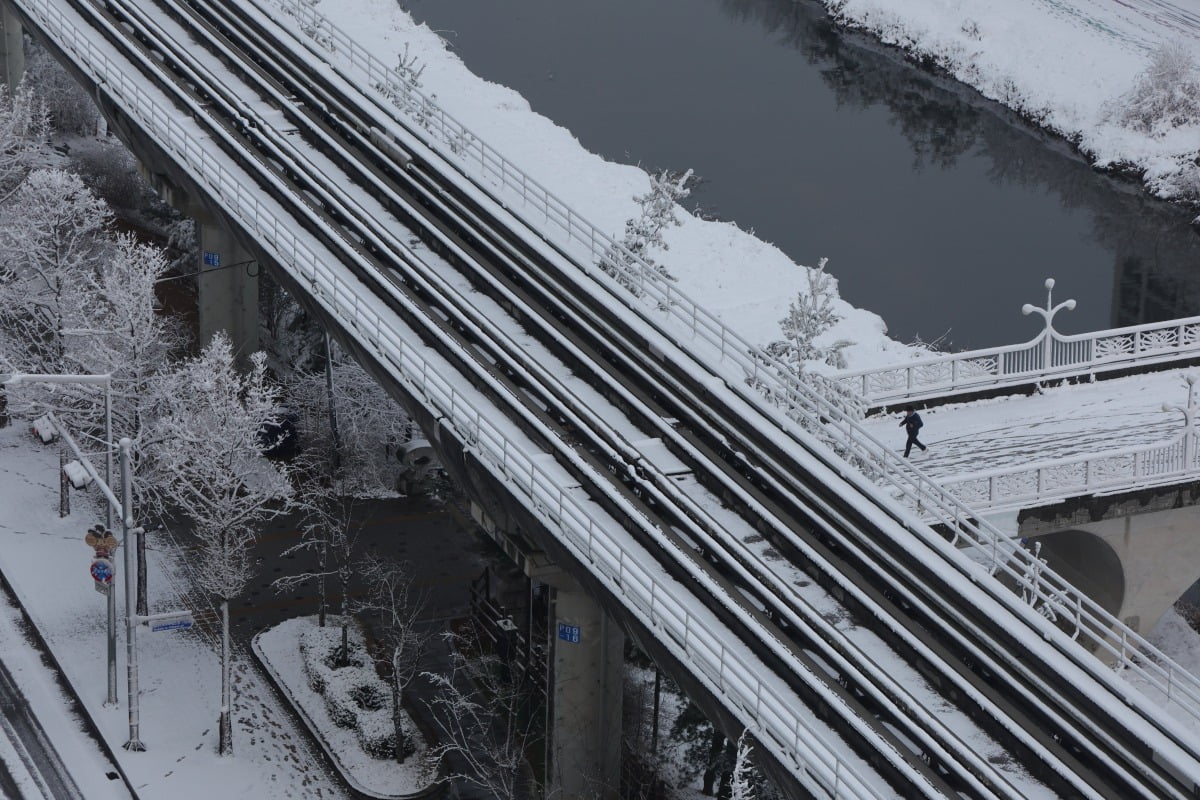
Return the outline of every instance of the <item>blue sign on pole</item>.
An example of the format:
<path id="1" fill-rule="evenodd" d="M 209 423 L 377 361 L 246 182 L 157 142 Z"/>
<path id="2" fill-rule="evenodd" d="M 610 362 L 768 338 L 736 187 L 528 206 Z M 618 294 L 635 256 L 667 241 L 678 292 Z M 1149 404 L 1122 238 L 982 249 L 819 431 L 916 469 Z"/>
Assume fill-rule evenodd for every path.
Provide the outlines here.
<path id="1" fill-rule="evenodd" d="M 89 570 L 91 575 L 97 584 L 107 585 L 111 583 L 115 572 L 113 563 L 108 558 L 95 558 L 92 563 Z"/>
<path id="2" fill-rule="evenodd" d="M 572 643 L 580 643 L 580 626 L 563 623 L 558 623 L 558 639 Z"/>
<path id="3" fill-rule="evenodd" d="M 210 267 L 220 267 L 220 255 L 218 252 L 210 251 L 203 251 L 203 264 Z"/>

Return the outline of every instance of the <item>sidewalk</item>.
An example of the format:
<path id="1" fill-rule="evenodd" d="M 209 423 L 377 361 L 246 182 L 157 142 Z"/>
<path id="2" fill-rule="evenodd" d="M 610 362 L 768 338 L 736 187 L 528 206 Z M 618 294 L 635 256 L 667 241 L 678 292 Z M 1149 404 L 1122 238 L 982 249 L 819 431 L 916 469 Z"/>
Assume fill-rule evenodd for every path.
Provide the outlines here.
<path id="1" fill-rule="evenodd" d="M 72 493 L 72 515 L 58 517 L 58 458 L 56 446 L 41 446 L 19 424 L 0 431 L 0 570 L 39 632 L 71 691 L 76 695 L 128 787 L 104 777 L 105 752 L 82 745 L 58 724 L 50 731 L 77 783 L 89 798 L 135 797 L 141 800 L 209 800 L 215 798 L 347 798 L 351 796 L 289 712 L 281 708 L 272 688 L 254 666 L 248 653 L 239 653 L 235 664 L 234 755 L 222 757 L 217 754 L 220 671 L 218 653 L 194 631 L 151 632 L 140 626 L 137 639 L 140 694 L 140 737 L 146 752 L 128 752 L 121 747 L 129 739 L 124 626 L 118 619 L 118 706 L 106 709 L 106 603 L 88 573 L 93 551 L 82 541 L 88 527 L 105 518 L 94 500 L 98 491 Z M 178 583 L 168 554 L 152 549 L 148 556 L 150 611 L 154 613 L 180 608 Z M 6 662 L 13 650 L 8 632 L 2 630 Z M 122 552 L 116 558 L 123 607 Z M 45 669 L 40 683 L 53 682 L 53 672 Z M 53 710 L 39 708 L 39 718 L 51 719 Z"/>

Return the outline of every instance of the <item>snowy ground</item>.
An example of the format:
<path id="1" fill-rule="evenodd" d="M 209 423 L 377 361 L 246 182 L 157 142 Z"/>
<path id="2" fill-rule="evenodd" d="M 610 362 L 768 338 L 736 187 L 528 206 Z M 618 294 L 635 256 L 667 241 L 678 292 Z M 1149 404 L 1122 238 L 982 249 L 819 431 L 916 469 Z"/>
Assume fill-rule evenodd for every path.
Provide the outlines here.
<path id="1" fill-rule="evenodd" d="M 238 691 L 234 722 L 235 755 L 222 758 L 216 754 L 220 672 L 216 650 L 195 631 L 151 633 L 144 627 L 139 630 L 140 738 L 148 750 L 137 754 L 120 748 L 129 739 L 124 631 L 119 631 L 118 664 L 119 705 L 106 708 L 106 603 L 88 573 L 93 553 L 83 540 L 87 528 L 104 519 L 94 505 L 95 492 L 73 494 L 71 516 L 58 517 L 58 447 L 38 445 L 25 430 L 11 427 L 0 430 L 0 537 L 0 567 L 63 668 L 66 678 L 91 716 L 139 798 L 170 800 L 219 797 L 294 798 L 341 798 L 347 796 L 301 729 L 281 710 L 272 689 L 242 654 L 236 672 Z M 122 785 L 103 779 L 105 756 L 77 729 L 45 670 L 21 669 L 29 676 L 39 718 L 54 725 L 55 744 L 89 798 L 127 797 Z M 172 570 L 177 553 L 155 547 L 150 554 L 150 612 L 168 611 L 187 603 Z M 6 643 L 21 641 L 4 633 L 5 657 L 29 661 Z"/>

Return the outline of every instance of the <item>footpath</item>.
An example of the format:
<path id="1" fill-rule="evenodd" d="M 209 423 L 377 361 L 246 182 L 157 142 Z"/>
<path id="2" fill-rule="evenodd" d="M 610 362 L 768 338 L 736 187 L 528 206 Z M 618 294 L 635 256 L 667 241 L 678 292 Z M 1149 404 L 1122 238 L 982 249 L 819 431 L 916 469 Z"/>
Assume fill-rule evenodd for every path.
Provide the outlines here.
<path id="1" fill-rule="evenodd" d="M 107 707 L 107 602 L 89 573 L 94 551 L 83 541 L 88 528 L 105 519 L 95 491 L 71 493 L 71 515 L 59 517 L 58 446 L 42 446 L 21 426 L 0 429 L 0 570 L 4 590 L 17 606 L 2 614 L 3 659 L 13 672 L 84 797 L 153 800 L 211 800 L 215 798 L 291 798 L 336 799 L 352 797 L 291 713 L 281 707 L 275 693 L 245 652 L 235 658 L 234 754 L 217 755 L 220 676 L 218 652 L 197 631 L 138 631 L 136 657 L 140 687 L 138 737 L 147 750 L 133 753 L 121 747 L 131 738 L 123 615 L 118 616 L 117 659 L 118 704 Z M 152 539 L 148 560 L 150 613 L 181 608 L 186 594 L 178 569 L 180 554 Z M 122 581 L 123 552 L 116 553 L 117 583 Z M 24 619 L 32 627 L 22 632 L 17 626 Z"/>

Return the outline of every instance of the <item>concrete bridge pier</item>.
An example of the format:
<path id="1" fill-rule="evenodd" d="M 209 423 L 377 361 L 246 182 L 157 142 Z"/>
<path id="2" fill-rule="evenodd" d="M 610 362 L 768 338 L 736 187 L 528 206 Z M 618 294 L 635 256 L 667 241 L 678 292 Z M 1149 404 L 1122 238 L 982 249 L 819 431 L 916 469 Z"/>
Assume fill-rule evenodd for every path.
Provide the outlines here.
<path id="1" fill-rule="evenodd" d="M 198 289 L 198 344 L 203 347 L 210 342 L 214 333 L 223 329 L 229 338 L 239 365 L 245 368 L 248 356 L 259 349 L 258 323 L 259 265 L 253 256 L 215 215 L 167 176 L 154 171 L 151 166 L 139 161 L 138 170 L 164 202 L 195 221 L 199 250 L 195 267 Z"/>
<path id="2" fill-rule="evenodd" d="M 199 343 L 206 346 L 216 331 L 223 330 L 228 335 L 239 363 L 244 365 L 247 357 L 258 349 L 258 314 L 259 266 L 251 255 L 226 228 L 210 221 L 202 215 L 196 219 L 199 237 L 198 274 L 198 293 Z"/>
<path id="3" fill-rule="evenodd" d="M 620 773 L 624 653 L 624 633 L 619 624 L 566 572 L 519 534 L 506 533 L 476 504 L 472 502 L 472 516 L 480 526 L 530 578 L 549 588 L 547 688 L 546 796 L 571 800 L 615 800 L 618 796 Z"/>
<path id="4" fill-rule="evenodd" d="M 23 34 L 23 29 L 20 21 L 8 3 L 0 3 L 0 24 L 3 28 L 3 35 L 0 39 L 0 48 L 4 48 L 2 61 L 4 72 L 3 79 L 10 93 L 14 92 L 24 76 L 25 66 Z"/>
<path id="5" fill-rule="evenodd" d="M 1154 489 L 1115 496 L 1079 498 L 1066 504 L 1024 511 L 1019 516 L 1018 533 L 1042 544 L 1040 555 L 1049 566 L 1140 635 L 1149 634 L 1169 609 L 1200 577 L 1200 506 L 1194 505 L 1200 497 L 1200 485 Z"/>
<path id="6" fill-rule="evenodd" d="M 617 797 L 619 786 L 624 635 L 617 623 L 605 614 L 599 604 L 561 573 L 563 581 L 551 585 L 549 628 L 550 657 L 549 676 L 549 737 L 547 759 L 548 796 L 585 800 Z"/>

